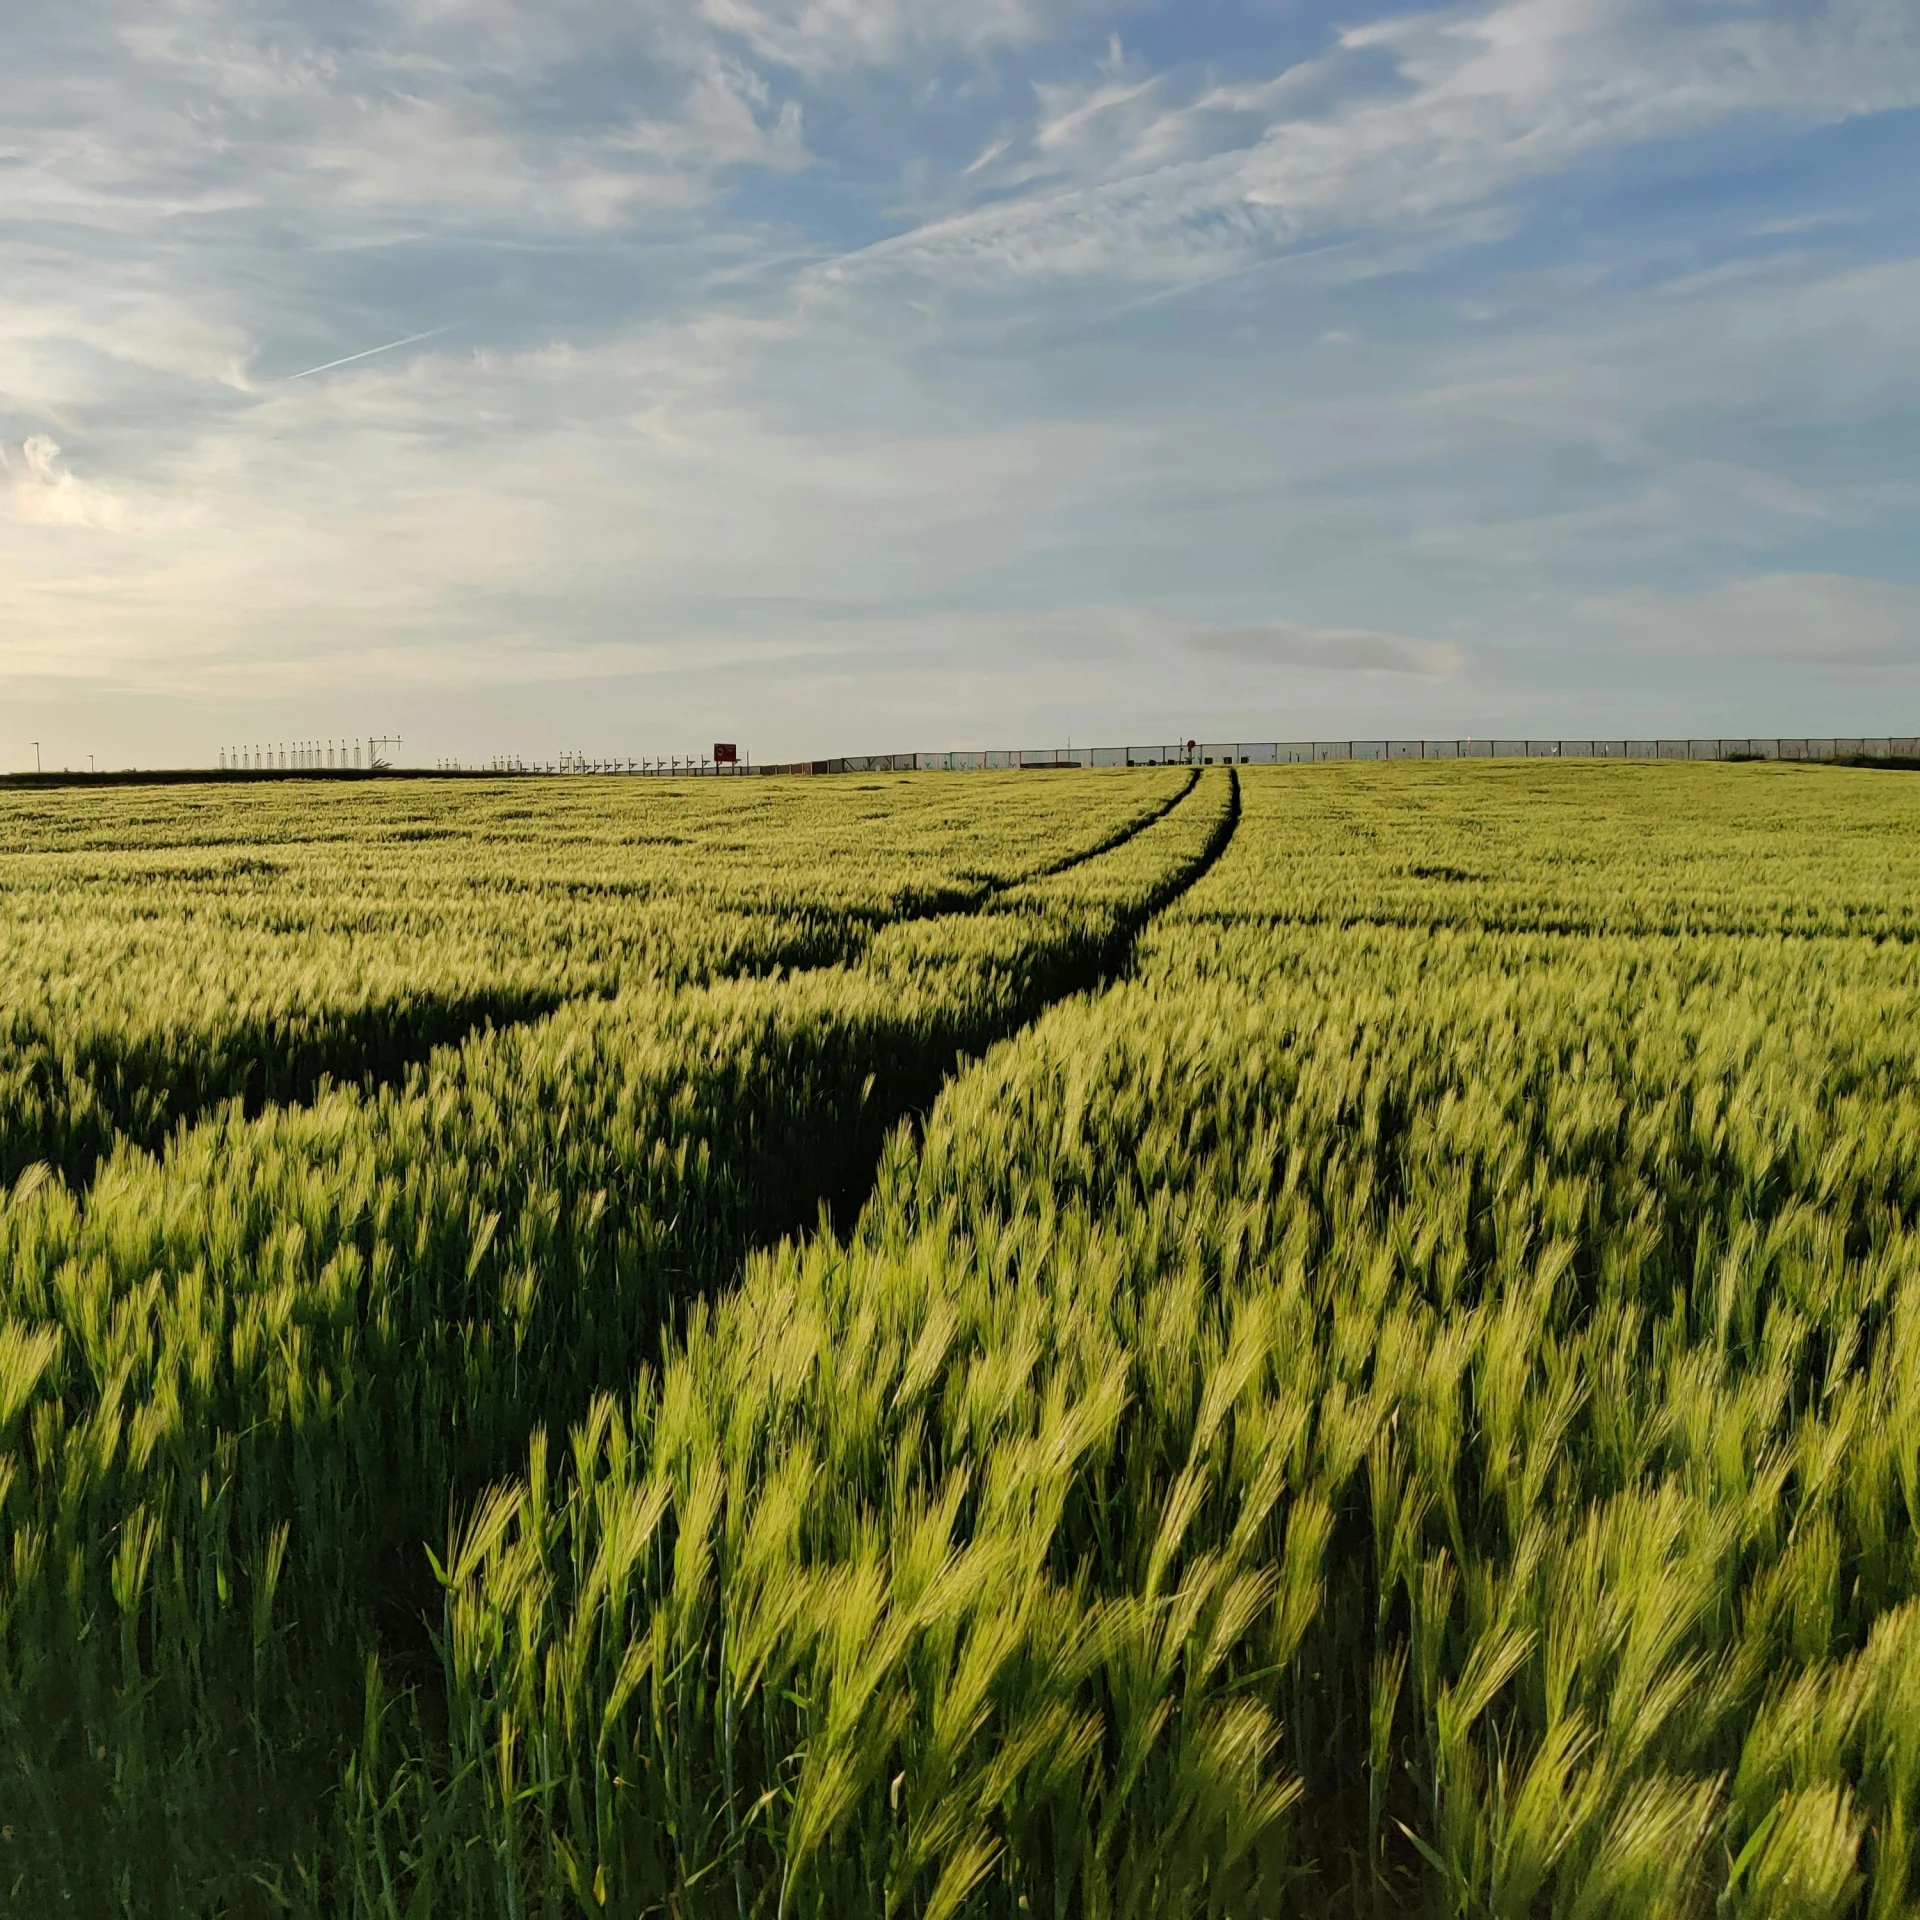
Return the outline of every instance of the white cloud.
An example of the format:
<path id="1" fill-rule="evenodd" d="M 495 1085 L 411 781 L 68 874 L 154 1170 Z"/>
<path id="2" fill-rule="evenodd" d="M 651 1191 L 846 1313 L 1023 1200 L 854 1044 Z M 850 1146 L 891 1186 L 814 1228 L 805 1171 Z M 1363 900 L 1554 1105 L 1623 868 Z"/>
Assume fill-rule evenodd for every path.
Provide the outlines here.
<path id="1" fill-rule="evenodd" d="M 1134 82 L 1104 79 L 1093 87 L 1037 85 L 1036 91 L 1041 111 L 1031 142 L 1043 154 L 1058 156 L 1093 147 L 1098 143 L 1091 137 L 1099 124 L 1109 126 L 1126 118 L 1118 110 L 1145 104 L 1157 88 L 1152 77 Z"/>
<path id="2" fill-rule="evenodd" d="M 791 172 L 809 163 L 801 132 L 802 109 L 796 100 L 775 104 L 771 87 L 763 76 L 710 50 L 695 64 L 677 116 L 661 121 L 643 120 L 615 142 L 618 147 L 653 154 L 666 161 L 710 167 L 757 167 L 777 172 Z"/>
<path id="3" fill-rule="evenodd" d="M 745 42 L 758 55 L 803 73 L 817 75 L 853 67 L 877 67 L 893 64 L 917 48 L 949 46 L 977 54 L 994 47 L 1028 44 L 1047 27 L 1050 15 L 1066 11 L 1023 0 L 877 0 L 700 0 L 700 12 L 708 22 Z"/>
<path id="4" fill-rule="evenodd" d="M 143 5 L 80 10 L 69 27 L 51 26 L 35 86 L 14 98 L 7 212 L 147 236 L 156 222 L 261 216 L 342 245 L 449 224 L 593 233 L 652 208 L 688 208 L 710 198 L 729 169 L 803 165 L 798 104 L 726 50 L 691 6 L 416 6 L 385 0 L 314 33 L 293 13 L 263 18 L 221 0 L 143 0 Z M 565 110 L 582 71 L 610 63 L 634 74 L 624 112 L 599 99 L 588 113 Z"/>
<path id="5" fill-rule="evenodd" d="M 1220 659 L 1263 666 L 1303 667 L 1334 672 L 1359 672 L 1442 677 L 1459 671 L 1466 659 L 1457 644 L 1379 632 L 1331 627 L 1314 627 L 1279 621 L 1256 626 L 1202 631 L 1190 635 L 1189 643 L 1196 651 Z"/>
<path id="6" fill-rule="evenodd" d="M 1584 620 L 1638 649 L 1697 653 L 1755 663 L 1790 662 L 1838 666 L 1893 666 L 1920 662 L 1920 585 L 1839 574 L 1807 572 L 1771 574 L 1730 581 L 1696 594 L 1670 595 L 1636 592 L 1588 602 L 1578 610 Z"/>
<path id="7" fill-rule="evenodd" d="M 44 526 L 115 531 L 125 523 L 123 505 L 109 489 L 86 482 L 63 466 L 60 446 L 45 434 L 27 437 L 16 461 L 0 446 L 0 467 L 12 480 L 11 494 L 14 511 L 23 522 Z"/>
<path id="8" fill-rule="evenodd" d="M 1580 163 L 1583 193 L 1636 142 L 1681 176 L 1686 141 L 1732 128 L 1765 145 L 1771 181 L 1793 175 L 1791 130 L 1920 98 L 1920 19 L 1907 0 L 1486 0 L 1314 39 L 1313 11 L 1270 10 L 1210 45 L 1211 15 L 1172 6 L 1123 53 L 1082 0 L 373 0 L 321 14 L 315 0 L 106 0 L 36 13 L 8 41 L 19 70 L 0 169 L 0 676 L 268 703 L 329 686 L 497 688 L 509 732 L 540 688 L 616 675 L 703 676 L 791 721 L 804 682 L 854 747 L 879 711 L 937 736 L 958 685 L 996 729 L 1133 690 L 1156 717 L 1203 693 L 1342 702 L 1479 702 L 1503 660 L 1547 661 L 1535 686 L 1620 657 L 1748 644 L 1756 662 L 1906 661 L 1902 588 L 1812 570 L 1875 567 L 1916 515 L 1908 420 L 1920 416 L 1920 264 L 1863 179 L 1861 216 L 1830 220 L 1764 182 L 1723 222 L 1715 148 L 1700 202 L 1639 223 L 1588 197 L 1562 222 L 1553 176 Z M 279 376 L 458 321 L 458 331 L 286 387 Z M 1756 576 L 1691 596 L 1644 585 Z"/>
<path id="9" fill-rule="evenodd" d="M 940 601 L 964 595 L 987 551 L 1001 567 L 1050 550 L 1066 518 L 1125 482 L 1140 460 L 1137 438 L 1101 425 L 958 424 L 896 412 L 888 435 L 835 414 L 841 343 L 824 353 L 787 330 L 705 324 L 624 335 L 600 346 L 499 354 L 434 340 L 411 358 L 357 362 L 321 379 L 264 388 L 248 408 L 208 424 L 149 477 L 150 490 L 193 511 L 168 525 L 113 509 L 126 534 L 112 568 L 76 568 L 52 547 L 0 542 L 0 667 L 45 655 L 53 671 L 89 675 L 105 657 L 123 685 L 305 687 L 334 669 L 416 681 L 398 662 L 467 650 L 469 682 L 542 682 L 619 662 L 628 668 L 697 656 L 724 670 L 737 646 L 806 651 L 831 624 L 885 621 L 896 636 L 927 627 Z M 106 495 L 80 485 L 37 440 L 18 518 L 103 526 Z M 818 402 L 784 427 L 768 417 L 758 362 L 769 352 Z M 906 596 L 924 603 L 911 621 L 881 611 Z M 43 645 L 55 628 L 79 644 Z"/>
<path id="10" fill-rule="evenodd" d="M 1043 94 L 1034 147 L 1084 150 L 1092 175 L 944 217 L 869 249 L 846 269 L 901 268 L 941 276 L 1036 272 L 1184 278 L 1261 249 L 1335 231 L 1368 231 L 1449 219 L 1599 150 L 1678 138 L 1757 117 L 1803 127 L 1920 103 L 1920 14 L 1905 0 L 1843 0 L 1786 18 L 1734 3 L 1675 8 L 1662 0 L 1501 0 L 1497 5 L 1420 14 L 1346 32 L 1328 52 L 1262 87 L 1210 87 L 1139 126 L 1117 156 L 1108 142 L 1068 140 L 1093 116 L 1139 99 L 1146 89 L 1105 83 L 1076 102 Z"/>

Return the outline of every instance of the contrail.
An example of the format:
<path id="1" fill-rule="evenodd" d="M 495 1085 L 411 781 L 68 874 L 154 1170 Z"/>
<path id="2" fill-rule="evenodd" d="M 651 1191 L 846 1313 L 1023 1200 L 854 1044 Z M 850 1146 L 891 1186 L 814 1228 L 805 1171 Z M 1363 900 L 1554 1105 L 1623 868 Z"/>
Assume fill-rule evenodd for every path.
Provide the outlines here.
<path id="1" fill-rule="evenodd" d="M 459 323 L 450 324 L 408 336 L 283 377 L 283 382 L 300 379 L 445 333 Z"/>

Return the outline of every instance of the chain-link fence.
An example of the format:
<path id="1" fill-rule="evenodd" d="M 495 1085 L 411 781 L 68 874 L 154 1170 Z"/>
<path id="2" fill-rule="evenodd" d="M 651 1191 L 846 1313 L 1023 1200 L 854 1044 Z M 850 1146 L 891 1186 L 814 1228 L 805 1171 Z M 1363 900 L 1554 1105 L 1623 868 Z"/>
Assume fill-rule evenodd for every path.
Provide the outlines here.
<path id="1" fill-rule="evenodd" d="M 1426 740 L 1392 739 L 1245 743 L 1191 742 L 1156 745 L 924 752 L 839 757 L 753 767 L 752 772 L 810 774 L 1071 767 L 1158 766 L 1172 764 L 1288 764 L 1339 761 L 1384 761 L 1516 758 L 1731 761 L 1764 760 L 1837 762 L 1920 760 L 1920 735 L 1848 738 L 1586 739 L 1556 740 L 1505 738 Z"/>

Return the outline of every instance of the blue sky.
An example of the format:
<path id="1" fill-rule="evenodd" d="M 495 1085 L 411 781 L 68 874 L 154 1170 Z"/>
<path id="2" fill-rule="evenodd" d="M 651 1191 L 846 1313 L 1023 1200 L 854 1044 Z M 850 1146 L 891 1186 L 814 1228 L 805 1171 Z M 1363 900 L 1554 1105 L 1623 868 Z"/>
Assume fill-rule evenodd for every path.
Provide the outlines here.
<path id="1" fill-rule="evenodd" d="M 0 25 L 10 85 L 0 129 L 0 765 L 196 762 L 226 743 L 398 731 L 406 756 L 675 753 L 737 738 L 757 756 L 917 747 L 1398 734 L 1920 731 L 1920 15 L 1912 0 L 1513 0 L 1441 9 L 1220 1 L 1122 8 L 1057 0 L 81 0 Z"/>

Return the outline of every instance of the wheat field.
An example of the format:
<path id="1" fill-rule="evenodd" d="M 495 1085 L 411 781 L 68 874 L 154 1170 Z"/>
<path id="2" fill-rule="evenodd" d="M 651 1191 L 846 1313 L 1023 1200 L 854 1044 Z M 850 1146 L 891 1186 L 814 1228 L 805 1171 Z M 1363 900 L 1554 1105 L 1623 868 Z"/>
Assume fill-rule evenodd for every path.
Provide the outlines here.
<path id="1" fill-rule="evenodd" d="M 509 781 L 0 797 L 0 1740 L 0 1891 L 19 1914 L 700 1917 L 1665 1916 L 1888 1920 L 1920 1903 L 1920 790 L 1907 775 L 1832 768 L 1526 762 L 655 783 Z"/>

